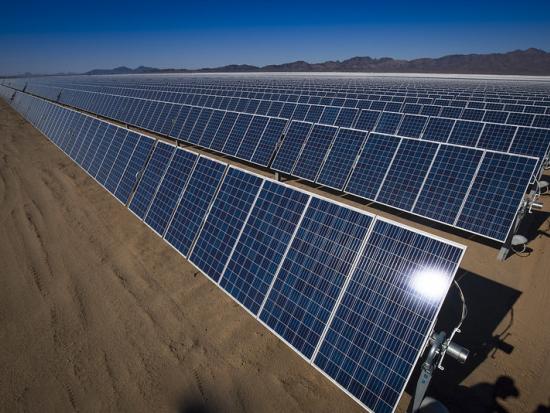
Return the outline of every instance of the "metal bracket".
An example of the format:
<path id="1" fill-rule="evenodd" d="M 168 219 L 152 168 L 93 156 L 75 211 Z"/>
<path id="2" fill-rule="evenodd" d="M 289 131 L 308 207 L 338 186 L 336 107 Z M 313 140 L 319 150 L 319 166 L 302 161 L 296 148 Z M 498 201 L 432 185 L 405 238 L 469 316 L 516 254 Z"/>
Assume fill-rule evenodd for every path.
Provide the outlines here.
<path id="1" fill-rule="evenodd" d="M 418 380 L 412 406 L 412 413 L 418 412 L 434 373 L 435 369 L 444 370 L 442 363 L 444 358 L 447 354 L 462 364 L 466 361 L 469 354 L 469 350 L 451 341 L 452 336 L 446 339 L 446 333 L 442 331 L 438 333 L 434 333 L 430 340 L 431 345 L 426 359 L 422 365 L 420 376 Z"/>

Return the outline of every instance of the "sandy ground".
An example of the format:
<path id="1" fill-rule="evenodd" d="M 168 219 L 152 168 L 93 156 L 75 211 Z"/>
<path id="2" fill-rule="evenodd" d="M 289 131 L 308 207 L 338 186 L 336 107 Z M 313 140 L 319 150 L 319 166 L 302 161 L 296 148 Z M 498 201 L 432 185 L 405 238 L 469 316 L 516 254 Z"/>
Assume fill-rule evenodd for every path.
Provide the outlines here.
<path id="1" fill-rule="evenodd" d="M 106 192 L 2 101 L 0 103 L 0 411 L 61 412 L 67 411 L 198 412 L 239 411 L 256 412 L 362 412 L 361 408 L 227 297 Z M 458 340 L 472 349 L 471 361 L 463 367 L 448 359 L 446 371 L 436 375 L 431 393 L 445 400 L 456 411 L 495 411 L 497 402 L 507 412 L 545 412 L 550 402 L 550 324 L 550 226 L 547 213 L 536 214 L 530 235 L 533 252 L 526 258 L 515 256 L 503 263 L 495 262 L 495 248 L 435 229 L 427 230 L 469 245 L 459 276 L 471 311 Z M 456 295 L 451 292 L 440 319 L 443 326 L 456 320 L 458 308 Z M 422 224 L 378 210 L 377 213 L 426 229 Z M 405 395 L 397 411 L 404 411 L 411 396 Z"/>

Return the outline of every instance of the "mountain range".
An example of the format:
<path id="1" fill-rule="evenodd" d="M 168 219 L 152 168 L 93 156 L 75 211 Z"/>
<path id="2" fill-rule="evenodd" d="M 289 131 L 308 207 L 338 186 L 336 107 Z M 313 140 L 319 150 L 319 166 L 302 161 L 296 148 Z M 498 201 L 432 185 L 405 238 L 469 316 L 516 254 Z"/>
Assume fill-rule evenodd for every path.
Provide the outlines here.
<path id="1" fill-rule="evenodd" d="M 123 66 L 112 69 L 95 69 L 83 74 L 88 75 L 163 73 L 182 73 L 259 72 L 339 72 L 415 73 L 468 74 L 521 75 L 536 75 L 543 76 L 550 75 L 550 53 L 540 49 L 531 48 L 526 50 L 518 50 L 506 53 L 451 55 L 435 58 L 422 58 L 410 60 L 396 59 L 388 57 L 379 58 L 363 57 L 355 57 L 340 61 L 328 61 L 320 63 L 310 63 L 303 61 L 298 61 L 281 64 L 262 66 L 256 66 L 244 64 L 236 64 L 219 67 L 194 70 L 187 69 L 159 68 L 140 66 L 134 69 Z"/>

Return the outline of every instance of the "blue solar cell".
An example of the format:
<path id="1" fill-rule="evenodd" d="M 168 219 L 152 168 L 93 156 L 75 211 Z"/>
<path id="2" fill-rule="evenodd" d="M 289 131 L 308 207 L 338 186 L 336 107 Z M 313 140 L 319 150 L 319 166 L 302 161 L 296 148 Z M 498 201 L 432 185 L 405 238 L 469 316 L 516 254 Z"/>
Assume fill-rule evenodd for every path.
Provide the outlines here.
<path id="1" fill-rule="evenodd" d="M 103 138 L 108 127 L 108 124 L 102 121 L 98 126 L 95 134 L 86 153 L 82 162 L 82 168 L 89 172 L 94 158 L 96 153 Z"/>
<path id="2" fill-rule="evenodd" d="M 207 125 L 214 110 L 206 108 L 203 108 L 199 115 L 195 124 L 189 136 L 188 142 L 194 144 L 198 144 L 200 141 Z"/>
<path id="3" fill-rule="evenodd" d="M 187 184 L 171 221 L 166 232 L 165 239 L 177 250 L 183 255 L 187 257 L 192 244 L 198 233 L 210 205 L 223 178 L 226 167 L 226 165 L 208 158 L 200 157 Z"/>
<path id="4" fill-rule="evenodd" d="M 467 109 L 469 108 L 465 109 L 461 115 L 461 119 L 467 120 L 480 121 L 482 120 L 485 114 L 485 110 L 473 109 Z"/>
<path id="5" fill-rule="evenodd" d="M 309 105 L 303 104 L 298 104 L 295 109 L 293 113 L 292 118 L 294 120 L 300 121 L 304 120 L 309 109 Z"/>
<path id="6" fill-rule="evenodd" d="M 471 183 L 483 152 L 477 149 L 443 145 L 439 150 L 414 207 L 413 212 L 422 216 L 452 225 L 454 222 Z"/>
<path id="7" fill-rule="evenodd" d="M 188 115 L 186 119 L 178 133 L 176 138 L 186 142 L 190 142 L 190 136 L 193 129 L 197 121 L 202 110 L 202 108 L 196 107 L 192 107 L 190 110 Z"/>
<path id="8" fill-rule="evenodd" d="M 285 258 L 280 268 L 260 314 L 260 319 L 295 349 L 307 358 L 311 357 L 317 345 L 359 248 L 373 219 L 369 215 L 317 198 L 312 198 Z"/>
<path id="9" fill-rule="evenodd" d="M 536 159 L 522 157 L 499 153 L 487 152 L 483 160 L 461 213 L 456 221 L 456 225 L 469 231 L 480 234 L 501 241 L 505 240 L 526 190 L 526 186 L 530 179 L 537 163 Z M 506 194 L 506 196 L 494 196 L 497 189 L 499 194 Z"/>
<path id="10" fill-rule="evenodd" d="M 342 190 L 349 176 L 360 149 L 367 136 L 367 132 L 341 128 L 338 132 L 331 149 L 316 182 L 335 189 Z"/>
<path id="11" fill-rule="evenodd" d="M 102 139 L 98 146 L 97 150 L 92 161 L 88 172 L 91 176 L 96 177 L 104 159 L 109 148 L 111 144 L 115 133 L 118 128 L 112 125 L 109 125 L 106 130 Z"/>
<path id="12" fill-rule="evenodd" d="M 257 145 L 251 158 L 251 161 L 262 166 L 267 166 L 272 158 L 278 143 L 281 138 L 287 123 L 286 119 L 271 118 L 268 123 Z"/>
<path id="13" fill-rule="evenodd" d="M 335 125 L 341 127 L 351 127 L 353 124 L 359 110 L 358 109 L 350 108 L 342 108 L 342 109 L 338 115 L 338 117 L 336 120 Z"/>
<path id="14" fill-rule="evenodd" d="M 139 218 L 143 219 L 147 212 L 159 185 L 167 169 L 171 159 L 175 152 L 176 147 L 160 141 L 158 141 L 151 157 L 142 175 L 130 204 L 129 209 L 136 214 Z"/>
<path id="15" fill-rule="evenodd" d="M 408 103 L 404 105 L 403 109 L 403 113 L 410 114 L 419 114 L 422 108 L 422 105 L 420 104 Z"/>
<path id="16" fill-rule="evenodd" d="M 380 118 L 376 126 L 375 131 L 380 133 L 395 134 L 400 123 L 403 116 L 401 113 L 383 112 L 380 116 Z"/>
<path id="17" fill-rule="evenodd" d="M 177 138 L 180 133 L 183 126 L 189 114 L 191 107 L 186 105 L 182 105 L 180 110 L 174 120 L 171 128 L 169 134 L 170 137 Z M 135 124 L 134 119 L 130 123 Z"/>
<path id="18" fill-rule="evenodd" d="M 101 165 L 96 176 L 96 180 L 103 185 L 105 184 L 115 160 L 128 132 L 127 130 L 117 127 L 114 133 L 111 144 L 108 149 Z M 109 134 L 109 131 L 105 132 Z"/>
<path id="19" fill-rule="evenodd" d="M 535 127 L 545 128 L 549 129 L 550 127 L 550 115 L 536 115 L 532 126 Z"/>
<path id="20" fill-rule="evenodd" d="M 527 127 L 519 127 L 509 150 L 510 153 L 532 156 L 539 157 L 539 162 L 544 159 L 548 153 L 550 144 L 550 130 Z"/>
<path id="21" fill-rule="evenodd" d="M 432 117 L 438 117 L 441 111 L 441 107 L 440 106 L 432 105 L 424 105 L 421 111 L 421 114 L 427 116 Z"/>
<path id="22" fill-rule="evenodd" d="M 163 235 L 182 192 L 192 171 L 198 156 L 191 152 L 178 148 L 175 153 L 166 172 L 160 184 L 144 221 L 156 232 L 163 237 Z"/>
<path id="23" fill-rule="evenodd" d="M 241 142 L 237 152 L 236 156 L 241 159 L 249 160 L 251 159 L 264 131 L 269 120 L 269 117 L 259 116 L 254 116 Z"/>
<path id="24" fill-rule="evenodd" d="M 400 138 L 375 134 L 371 133 L 368 137 L 350 177 L 349 181 L 344 191 L 369 199 L 374 200 L 386 175 L 388 169 L 393 159 L 401 140 Z"/>
<path id="25" fill-rule="evenodd" d="M 125 138 L 106 180 L 105 187 L 107 190 L 114 194 L 123 174 L 139 140 L 139 135 L 133 132 L 129 132 Z"/>
<path id="26" fill-rule="evenodd" d="M 281 102 L 273 101 L 271 104 L 267 113 L 268 116 L 273 117 L 278 117 L 283 105 L 283 103 Z"/>
<path id="27" fill-rule="evenodd" d="M 181 109 L 181 105 L 172 104 L 168 104 L 168 110 L 164 118 L 164 122 L 160 123 L 160 121 L 158 127 L 158 132 L 163 135 L 168 135 L 172 129 L 174 125 L 179 112 Z"/>
<path id="28" fill-rule="evenodd" d="M 258 312 L 289 244 L 307 203 L 309 196 L 304 193 L 270 181 L 266 181 L 263 186 L 230 259 L 219 285 L 254 314 Z"/>
<path id="29" fill-rule="evenodd" d="M 376 200 L 377 202 L 381 202 L 402 209 L 407 210 L 411 209 L 417 196 L 437 150 L 438 144 L 425 141 L 403 140 L 388 171 Z"/>
<path id="30" fill-rule="evenodd" d="M 146 162 L 153 147 L 155 141 L 152 139 L 141 135 L 139 141 L 133 153 L 115 192 L 115 196 L 125 205 L 128 201 L 130 196 L 137 182 L 139 175 L 145 166 Z"/>
<path id="31" fill-rule="evenodd" d="M 292 116 L 296 107 L 296 104 L 292 103 L 285 103 L 283 106 L 279 115 L 282 118 L 286 119 L 290 119 Z"/>
<path id="32" fill-rule="evenodd" d="M 213 203 L 190 256 L 190 261 L 215 282 L 219 280 L 242 227 L 252 207 L 263 180 L 259 177 L 234 168 L 230 168 Z"/>
<path id="33" fill-rule="evenodd" d="M 424 116 L 414 115 L 405 115 L 399 127 L 398 135 L 408 137 L 415 138 L 419 138 L 427 122 L 428 118 Z"/>
<path id="34" fill-rule="evenodd" d="M 478 141 L 483 128 L 484 124 L 480 122 L 475 122 L 459 120 L 456 122 L 450 137 L 447 143 L 457 144 L 465 146 L 469 146 L 474 147 Z"/>
<path id="35" fill-rule="evenodd" d="M 324 108 L 322 115 L 319 121 L 319 123 L 327 125 L 334 125 L 341 109 L 340 107 L 334 107 L 328 106 Z"/>
<path id="36" fill-rule="evenodd" d="M 454 119 L 442 118 L 430 118 L 421 139 L 441 142 L 445 142 L 448 140 L 454 125 L 455 121 Z"/>
<path id="37" fill-rule="evenodd" d="M 316 365 L 372 411 L 388 413 L 393 411 L 430 333 L 441 304 L 451 283 L 463 253 L 463 249 L 378 219 L 362 252 L 356 269 L 352 275 L 314 361 Z M 441 287 L 435 294 L 429 286 L 436 284 Z"/>
<path id="38" fill-rule="evenodd" d="M 381 112 L 372 110 L 362 110 L 359 115 L 354 127 L 356 129 L 368 131 L 372 131 L 374 128 L 380 116 Z"/>
<path id="39" fill-rule="evenodd" d="M 272 169 L 286 173 L 290 173 L 293 169 L 295 163 L 301 151 L 301 149 L 309 134 L 313 124 L 308 123 L 293 121 L 290 126 L 278 151 L 272 164 Z"/>
<path id="40" fill-rule="evenodd" d="M 488 123 L 485 126 L 478 142 L 477 143 L 477 147 L 505 152 L 508 150 L 516 131 L 516 127 L 514 126 L 495 124 Z"/>
<path id="41" fill-rule="evenodd" d="M 236 112 L 226 112 L 224 117 L 219 126 L 209 147 L 214 150 L 221 152 L 230 133 L 237 119 L 238 115 Z"/>
<path id="42" fill-rule="evenodd" d="M 292 171 L 292 175 L 312 181 L 315 181 L 324 160 L 327 152 L 330 147 L 338 128 L 334 127 L 316 124 L 313 128 Z"/>
<path id="43" fill-rule="evenodd" d="M 534 115 L 526 113 L 519 113 L 513 112 L 509 114 L 506 124 L 516 125 L 529 126 L 533 123 Z"/>
<path id="44" fill-rule="evenodd" d="M 508 112 L 500 111 L 486 111 L 485 116 L 484 114 L 483 120 L 484 122 L 505 123 L 508 116 Z"/>
<path id="45" fill-rule="evenodd" d="M 239 114 L 237 119 L 228 137 L 222 150 L 223 153 L 229 155 L 234 156 L 238 150 L 239 147 L 243 139 L 252 120 L 253 116 L 249 114 Z"/>
<path id="46" fill-rule="evenodd" d="M 315 105 L 311 105 L 305 117 L 305 121 L 314 123 L 318 122 L 321 116 L 324 109 L 324 107 L 323 106 Z"/>
<path id="47" fill-rule="evenodd" d="M 226 113 L 215 109 L 211 116 L 207 125 L 206 126 L 202 136 L 198 144 L 199 145 L 206 148 L 210 147 L 212 142 L 221 123 Z"/>
<path id="48" fill-rule="evenodd" d="M 440 115 L 441 117 L 459 119 L 462 112 L 462 108 L 458 107 L 444 106 L 446 107 L 443 107 Z"/>

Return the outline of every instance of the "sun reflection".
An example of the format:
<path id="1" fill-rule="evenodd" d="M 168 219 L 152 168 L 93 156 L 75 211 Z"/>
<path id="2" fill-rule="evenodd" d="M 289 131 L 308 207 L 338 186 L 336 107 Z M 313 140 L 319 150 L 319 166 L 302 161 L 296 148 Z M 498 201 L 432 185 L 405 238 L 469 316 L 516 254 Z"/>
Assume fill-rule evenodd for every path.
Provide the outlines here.
<path id="1" fill-rule="evenodd" d="M 448 276 L 443 271 L 428 268 L 424 268 L 413 275 L 411 282 L 413 289 L 429 300 L 438 300 L 444 297 L 448 288 Z"/>

